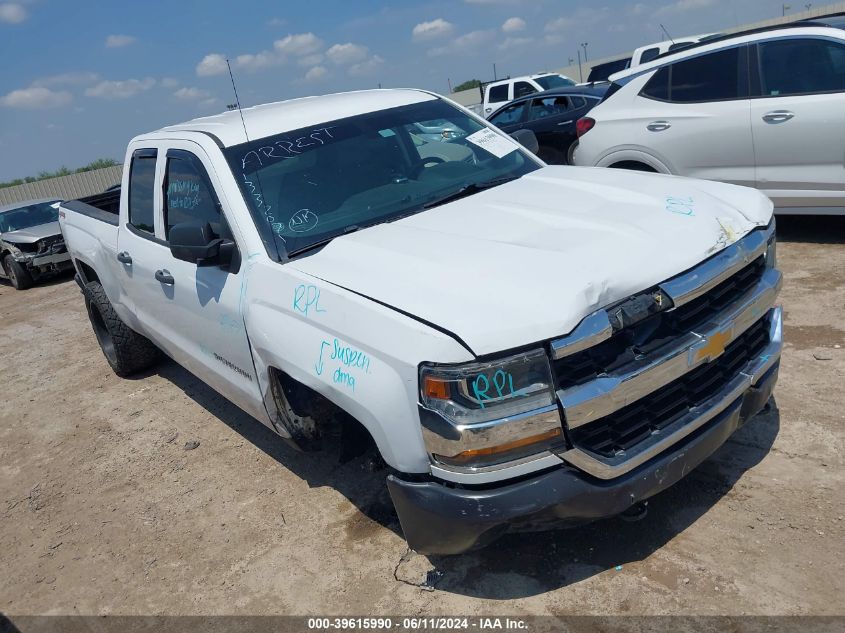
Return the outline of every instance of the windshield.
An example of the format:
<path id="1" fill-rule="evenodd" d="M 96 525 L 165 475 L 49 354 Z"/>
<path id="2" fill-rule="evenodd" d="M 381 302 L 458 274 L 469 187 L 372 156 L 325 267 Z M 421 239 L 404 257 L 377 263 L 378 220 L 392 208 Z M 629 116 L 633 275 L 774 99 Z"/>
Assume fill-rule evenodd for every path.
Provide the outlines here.
<path id="1" fill-rule="evenodd" d="M 58 221 L 58 210 L 56 202 L 52 202 L 38 203 L 3 212 L 0 212 L 0 233 L 10 232 Z"/>
<path id="2" fill-rule="evenodd" d="M 557 75 L 547 75 L 540 77 L 535 77 L 534 81 L 540 85 L 545 90 L 556 88 L 572 86 L 576 85 L 575 82 L 570 79 Z"/>
<path id="3" fill-rule="evenodd" d="M 438 98 L 423 102 L 342 119 L 268 137 L 223 150 L 266 245 L 281 254 L 293 254 L 345 233 L 422 211 L 462 191 L 465 196 L 504 180 L 516 178 L 539 168 L 539 164 L 522 151 L 518 144 Z"/>

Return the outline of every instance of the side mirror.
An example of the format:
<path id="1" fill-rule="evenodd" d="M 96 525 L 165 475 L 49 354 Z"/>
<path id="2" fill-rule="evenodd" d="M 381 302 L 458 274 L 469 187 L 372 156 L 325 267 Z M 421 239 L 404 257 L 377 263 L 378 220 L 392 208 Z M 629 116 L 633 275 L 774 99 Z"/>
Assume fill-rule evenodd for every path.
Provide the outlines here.
<path id="1" fill-rule="evenodd" d="M 224 265 L 229 263 L 221 261 L 221 256 L 231 249 L 224 248 L 224 240 L 215 237 L 212 229 L 209 223 L 193 222 L 187 222 L 174 225 L 170 229 L 168 238 L 171 252 L 174 258 L 196 264 L 199 266 Z"/>
<path id="2" fill-rule="evenodd" d="M 519 129 L 510 134 L 511 137 L 531 152 L 537 154 L 539 150 L 539 144 L 535 134 L 531 129 Z"/>

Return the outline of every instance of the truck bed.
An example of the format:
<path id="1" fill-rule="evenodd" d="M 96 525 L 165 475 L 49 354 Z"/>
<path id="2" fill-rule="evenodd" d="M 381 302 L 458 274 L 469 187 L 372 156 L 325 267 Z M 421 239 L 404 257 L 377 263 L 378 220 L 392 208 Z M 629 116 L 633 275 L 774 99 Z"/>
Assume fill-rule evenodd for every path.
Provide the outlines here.
<path id="1" fill-rule="evenodd" d="M 121 187 L 117 187 L 106 191 L 90 196 L 62 203 L 62 207 L 98 220 L 117 226 L 120 202 Z"/>

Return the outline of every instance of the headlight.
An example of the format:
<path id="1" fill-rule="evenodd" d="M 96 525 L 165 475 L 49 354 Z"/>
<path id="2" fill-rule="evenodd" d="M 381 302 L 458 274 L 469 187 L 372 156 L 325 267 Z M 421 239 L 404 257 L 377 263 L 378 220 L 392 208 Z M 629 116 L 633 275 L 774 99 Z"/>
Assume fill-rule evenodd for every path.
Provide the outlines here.
<path id="1" fill-rule="evenodd" d="M 539 408 L 553 404 L 554 398 L 549 363 L 544 350 L 536 350 L 495 361 L 454 366 L 424 366 L 421 370 L 422 400 L 424 405 L 443 414 L 448 419 L 459 424 L 478 423 Z"/>
<path id="2" fill-rule="evenodd" d="M 777 264 L 776 253 L 776 233 L 773 231 L 767 242 L 767 247 L 765 255 L 765 263 L 767 268 L 775 268 Z M 774 220 L 772 220 L 773 224 Z"/>
<path id="3" fill-rule="evenodd" d="M 538 451 L 562 440 L 562 427 L 555 400 L 553 382 L 547 354 L 542 350 L 534 350 L 494 361 L 454 365 L 423 365 L 420 371 L 420 396 L 423 407 L 429 411 L 422 419 L 427 448 L 434 459 L 447 465 L 464 466 L 488 465 L 512 460 Z"/>

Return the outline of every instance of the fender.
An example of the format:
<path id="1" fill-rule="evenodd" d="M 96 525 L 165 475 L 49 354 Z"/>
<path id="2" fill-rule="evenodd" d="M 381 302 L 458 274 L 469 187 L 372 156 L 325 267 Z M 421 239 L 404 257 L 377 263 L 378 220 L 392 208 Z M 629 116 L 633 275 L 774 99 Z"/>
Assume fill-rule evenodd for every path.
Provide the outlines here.
<path id="1" fill-rule="evenodd" d="M 668 166 L 667 162 L 655 156 L 651 153 L 641 148 L 635 147 L 623 147 L 619 148 L 614 148 L 602 154 L 594 166 L 601 167 L 608 167 L 614 164 L 624 161 L 634 161 L 643 163 L 651 167 L 661 174 L 676 175 L 674 171 Z"/>

